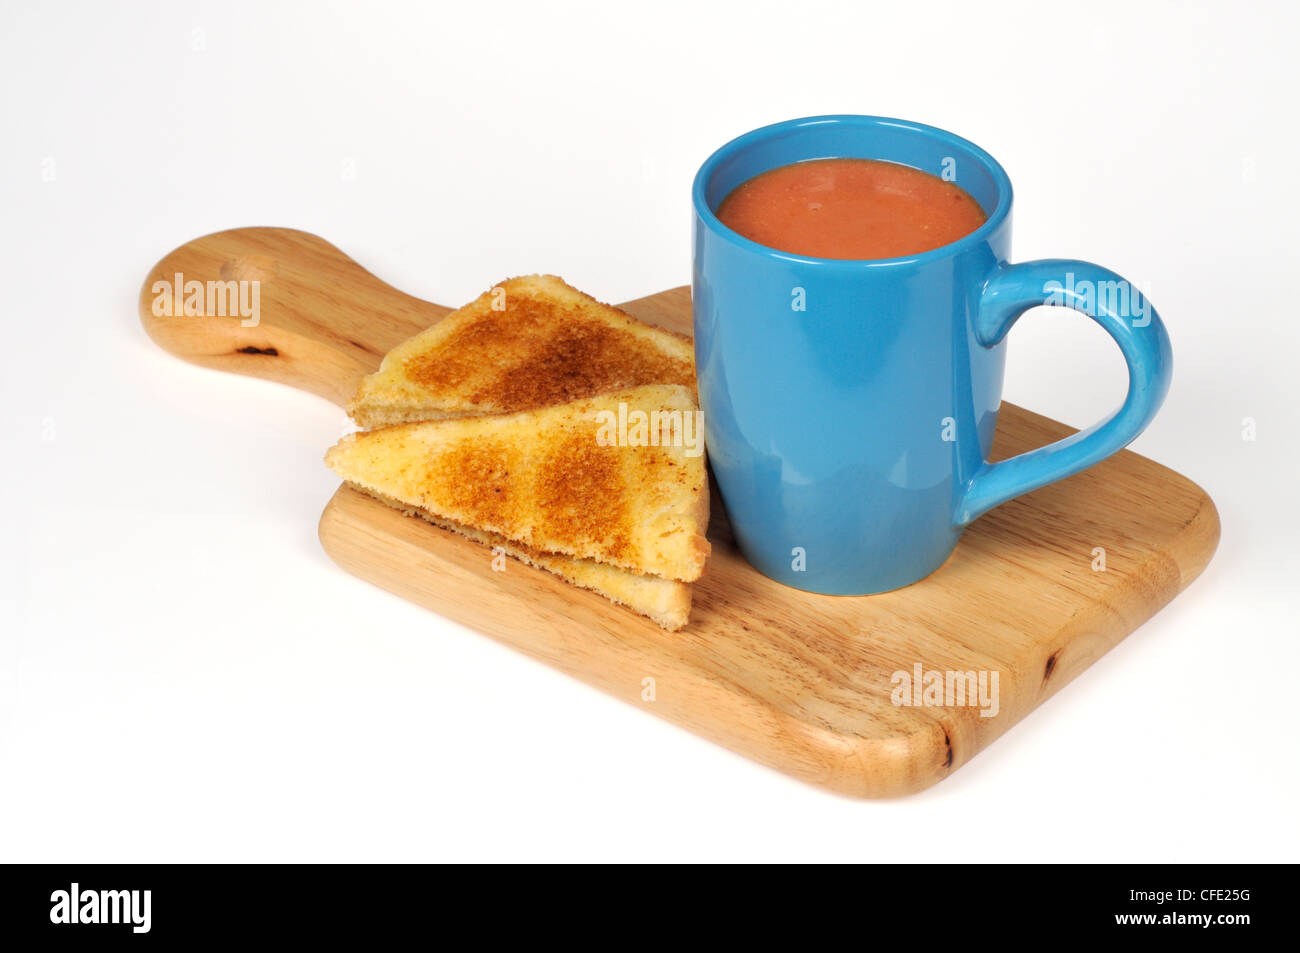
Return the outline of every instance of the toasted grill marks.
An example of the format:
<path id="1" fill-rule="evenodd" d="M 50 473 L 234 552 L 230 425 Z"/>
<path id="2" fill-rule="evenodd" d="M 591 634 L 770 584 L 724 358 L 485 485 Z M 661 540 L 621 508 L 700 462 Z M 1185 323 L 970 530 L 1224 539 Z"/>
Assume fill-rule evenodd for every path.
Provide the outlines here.
<path id="1" fill-rule="evenodd" d="M 691 369 L 663 355 L 647 353 L 630 332 L 577 318 L 572 318 L 537 347 L 518 366 L 476 391 L 470 398 L 477 402 L 494 404 L 508 410 L 561 403 L 645 383 L 692 383 Z"/>
<path id="2" fill-rule="evenodd" d="M 648 616 L 672 631 L 688 622 L 691 582 L 701 575 L 708 552 L 709 493 L 699 444 L 684 441 L 687 414 L 698 413 L 692 345 L 688 337 L 646 324 L 577 290 L 552 274 L 511 278 L 385 354 L 378 371 L 365 377 L 347 411 L 365 431 L 342 440 L 327 453 L 326 462 L 352 486 L 394 507 L 503 550 Z M 655 428 L 662 417 L 681 427 L 656 430 L 661 446 L 645 447 L 645 423 L 629 428 L 629 407 Z M 619 434 L 611 445 L 608 419 L 619 419 Z"/>
<path id="3" fill-rule="evenodd" d="M 589 317 L 576 307 L 561 308 L 554 302 L 515 294 L 504 311 L 488 311 L 456 329 L 435 352 L 418 355 L 406 363 L 406 377 L 429 392 L 463 391 L 470 402 L 505 412 L 562 403 L 646 383 L 694 385 L 692 365 L 652 349 L 629 330 Z M 484 354 L 493 354 L 495 365 L 485 364 Z"/>
<path id="4" fill-rule="evenodd" d="M 422 494 L 432 498 L 441 497 L 446 509 L 485 527 L 504 528 L 517 523 L 523 502 L 517 499 L 519 479 L 511 480 L 512 469 L 517 473 L 522 463 L 506 444 L 498 440 L 480 439 L 462 441 L 431 455 L 422 475 Z"/>
<path id="5" fill-rule="evenodd" d="M 689 338 L 644 323 L 573 288 L 555 276 L 537 275 L 509 279 L 388 353 L 377 371 L 365 378 L 347 410 L 364 429 L 432 419 L 508 413 L 557 405 L 645 385 L 681 385 L 695 395 L 693 350 Z"/>
<path id="6" fill-rule="evenodd" d="M 608 421 L 628 412 L 695 412 L 693 393 L 681 385 L 651 385 L 622 390 L 564 404 L 505 415 L 467 417 L 411 423 L 349 435 L 328 452 L 326 462 L 349 483 L 441 518 L 499 534 L 533 550 L 591 560 L 632 572 L 686 582 L 700 577 L 709 548 L 704 532 L 708 522 L 708 498 L 703 455 L 692 456 L 685 446 L 641 446 L 631 433 L 620 432 L 611 445 Z"/>
<path id="7" fill-rule="evenodd" d="M 621 455 L 629 451 L 625 448 L 598 445 L 594 429 L 579 428 L 567 432 L 546 450 L 538 468 L 536 487 L 536 511 L 540 532 L 553 538 L 589 539 L 597 542 L 611 561 L 635 565 L 638 556 L 630 542 L 628 493 Z"/>
<path id="8" fill-rule="evenodd" d="M 482 360 L 464 352 L 419 354 L 405 364 L 405 374 L 410 381 L 430 391 L 445 390 L 458 390 L 481 373 Z M 462 330 L 472 337 L 479 328 L 473 325 Z"/>

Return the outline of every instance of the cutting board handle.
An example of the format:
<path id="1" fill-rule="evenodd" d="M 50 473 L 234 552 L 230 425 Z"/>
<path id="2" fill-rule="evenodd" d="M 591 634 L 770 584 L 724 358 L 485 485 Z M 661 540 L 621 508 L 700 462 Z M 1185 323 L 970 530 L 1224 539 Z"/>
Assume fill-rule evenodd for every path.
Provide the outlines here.
<path id="1" fill-rule="evenodd" d="M 315 393 L 342 406 L 350 399 L 362 377 L 374 371 L 390 348 L 443 318 L 451 309 L 412 297 L 383 282 L 331 244 L 313 234 L 288 228 L 248 227 L 209 234 L 174 249 L 151 269 L 140 292 L 139 312 L 146 332 L 163 350 L 195 364 L 280 382 Z"/>

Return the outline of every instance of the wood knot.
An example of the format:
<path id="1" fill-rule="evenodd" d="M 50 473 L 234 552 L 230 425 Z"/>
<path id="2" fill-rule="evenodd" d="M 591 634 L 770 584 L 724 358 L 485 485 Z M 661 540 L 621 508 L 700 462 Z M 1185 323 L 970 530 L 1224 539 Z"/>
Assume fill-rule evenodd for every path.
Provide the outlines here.
<path id="1" fill-rule="evenodd" d="M 1059 649 L 1050 655 L 1046 661 L 1043 678 L 1044 683 L 1050 678 L 1056 666 L 1061 649 Z"/>
<path id="2" fill-rule="evenodd" d="M 263 283 L 271 281 L 278 272 L 278 262 L 272 258 L 260 255 L 250 255 L 229 260 L 223 263 L 220 268 L 221 279 L 228 281 L 257 281 Z"/>

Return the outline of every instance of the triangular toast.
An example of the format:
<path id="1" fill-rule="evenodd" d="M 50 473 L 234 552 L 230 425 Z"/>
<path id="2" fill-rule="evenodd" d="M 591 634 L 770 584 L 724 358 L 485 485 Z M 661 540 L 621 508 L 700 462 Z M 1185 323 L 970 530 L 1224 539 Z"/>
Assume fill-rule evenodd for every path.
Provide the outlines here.
<path id="1" fill-rule="evenodd" d="M 675 631 L 687 624 L 692 606 L 692 588 L 690 584 L 653 575 L 642 575 L 591 560 L 537 551 L 499 535 L 459 524 L 436 516 L 430 512 L 351 484 L 355 488 L 410 516 L 418 516 L 440 527 L 457 533 L 484 545 L 493 551 L 500 550 L 531 566 L 546 570 L 581 588 L 592 590 L 613 602 L 646 616 L 666 630 Z"/>
<path id="2" fill-rule="evenodd" d="M 684 386 L 655 384 L 520 413 L 420 422 L 347 436 L 328 452 L 326 462 L 346 481 L 368 492 L 389 498 L 431 517 L 498 535 L 534 551 L 594 560 L 636 573 L 689 582 L 700 576 L 710 548 L 706 538 L 709 502 L 701 423 L 692 393 Z"/>
<path id="3" fill-rule="evenodd" d="M 366 377 L 347 411 L 362 428 L 469 415 L 509 413 L 548 406 L 646 384 L 679 384 L 695 390 L 693 349 L 690 339 L 644 323 L 573 288 L 554 275 L 534 275 L 507 280 L 389 352 L 377 372 Z"/>

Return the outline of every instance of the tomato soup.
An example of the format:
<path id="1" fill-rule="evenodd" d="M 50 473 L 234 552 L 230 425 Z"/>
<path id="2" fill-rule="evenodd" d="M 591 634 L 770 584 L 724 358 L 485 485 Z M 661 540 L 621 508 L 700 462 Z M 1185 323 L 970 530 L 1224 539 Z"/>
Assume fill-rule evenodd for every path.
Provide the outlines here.
<path id="1" fill-rule="evenodd" d="M 979 205 L 964 189 L 935 175 L 892 162 L 862 159 L 819 159 L 783 166 L 764 172 L 733 189 L 716 211 L 721 222 L 746 238 L 774 249 L 811 257 L 838 259 L 880 259 L 913 255 L 949 244 L 977 229 L 987 218 Z"/>

